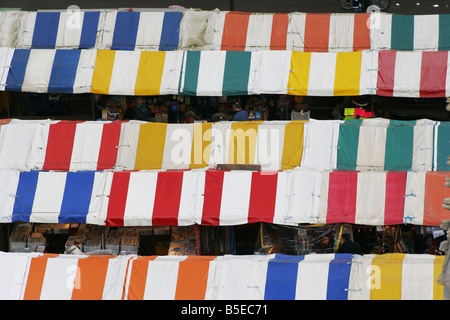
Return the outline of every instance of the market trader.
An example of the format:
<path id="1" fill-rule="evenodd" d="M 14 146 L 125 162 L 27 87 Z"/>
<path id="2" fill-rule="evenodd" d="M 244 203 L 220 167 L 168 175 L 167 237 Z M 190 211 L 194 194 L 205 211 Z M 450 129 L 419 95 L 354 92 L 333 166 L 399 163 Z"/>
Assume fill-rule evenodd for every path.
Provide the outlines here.
<path id="1" fill-rule="evenodd" d="M 342 241 L 337 252 L 338 253 L 349 253 L 361 255 L 363 254 L 361 249 L 359 245 L 351 240 L 350 237 L 350 233 L 346 233 L 342 235 L 341 240 Z"/>
<path id="2" fill-rule="evenodd" d="M 233 116 L 232 121 L 248 121 L 248 113 L 244 110 L 242 108 L 240 104 L 239 103 L 235 103 L 233 106 L 233 111 L 234 109 L 235 113 Z"/>
<path id="3" fill-rule="evenodd" d="M 152 111 L 148 106 L 144 100 L 144 98 L 140 96 L 138 96 L 133 106 L 132 111 L 133 119 L 136 120 L 149 121 L 154 114 L 152 114 Z"/>

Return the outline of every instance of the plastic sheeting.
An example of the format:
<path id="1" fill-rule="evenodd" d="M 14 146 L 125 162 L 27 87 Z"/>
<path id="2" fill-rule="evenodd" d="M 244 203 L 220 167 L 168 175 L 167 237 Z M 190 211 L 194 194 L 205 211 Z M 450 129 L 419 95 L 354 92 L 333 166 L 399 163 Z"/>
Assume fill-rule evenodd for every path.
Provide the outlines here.
<path id="1" fill-rule="evenodd" d="M 0 280 L 0 295 L 6 300 L 71 300 L 81 299 L 88 300 L 280 300 L 443 300 L 443 286 L 436 283 L 444 261 L 443 256 L 403 254 L 353 256 L 349 254 L 316 254 L 293 256 L 280 254 L 244 256 L 93 256 L 0 253 L 2 270 Z"/>

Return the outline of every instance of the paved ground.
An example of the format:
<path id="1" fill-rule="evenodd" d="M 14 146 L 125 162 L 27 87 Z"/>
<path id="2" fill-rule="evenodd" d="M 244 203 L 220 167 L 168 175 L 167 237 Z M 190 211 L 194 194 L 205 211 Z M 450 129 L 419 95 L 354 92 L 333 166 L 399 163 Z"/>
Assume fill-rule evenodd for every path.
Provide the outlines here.
<path id="1" fill-rule="evenodd" d="M 166 8 L 170 5 L 181 5 L 187 8 L 197 8 L 205 10 L 212 10 L 216 8 L 223 10 L 230 10 L 231 7 L 236 11 L 259 12 L 280 12 L 285 13 L 298 11 L 299 12 L 317 12 L 321 13 L 330 12 L 345 12 L 338 4 L 338 0 L 231 0 L 45 0 L 0 0 L 0 7 L 5 7 L 22 8 L 22 10 L 55 9 L 65 9 L 71 5 L 76 5 L 83 9 L 116 8 L 126 8 L 130 7 L 139 8 Z M 405 14 L 439 14 L 450 13 L 450 0 L 391 0 L 391 6 L 385 11 L 390 13 Z"/>

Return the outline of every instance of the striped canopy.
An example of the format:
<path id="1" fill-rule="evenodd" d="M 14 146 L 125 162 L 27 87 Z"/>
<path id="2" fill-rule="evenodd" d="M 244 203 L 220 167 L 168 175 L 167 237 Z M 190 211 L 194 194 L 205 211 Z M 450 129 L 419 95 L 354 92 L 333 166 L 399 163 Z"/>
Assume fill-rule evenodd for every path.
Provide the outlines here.
<path id="1" fill-rule="evenodd" d="M 312 300 L 443 300 L 444 287 L 436 282 L 444 262 L 444 256 L 404 254 L 394 254 L 353 256 L 349 254 L 325 254 L 292 256 L 279 254 L 266 255 L 224 256 L 103 256 L 57 255 L 30 253 L 0 253 L 0 298 L 7 300 L 75 300 L 79 299 L 98 300 Z"/>
<path id="2" fill-rule="evenodd" d="M 325 223 L 340 223 L 344 222 L 362 225 L 392 225 L 406 223 L 421 225 L 433 225 L 438 226 L 442 220 L 448 219 L 448 211 L 442 208 L 442 199 L 449 196 L 450 192 L 439 186 L 445 183 L 445 177 L 449 176 L 449 172 L 382 172 L 334 171 L 322 174 L 320 201 L 318 213 L 318 222 Z"/>
<path id="3" fill-rule="evenodd" d="M 450 50 L 450 38 L 448 32 L 450 25 L 450 14 L 416 15 L 403 15 L 382 13 L 371 16 L 371 24 L 373 27 L 370 32 L 371 45 L 371 49 L 376 50 L 389 50 L 422 51 L 445 51 Z"/>
<path id="4" fill-rule="evenodd" d="M 411 51 L 407 52 L 397 51 L 380 51 L 378 61 L 378 68 L 377 94 L 383 96 L 406 97 L 413 97 L 417 98 L 428 97 L 446 97 L 450 95 L 450 78 L 448 75 L 448 51 L 436 52 L 418 52 Z"/>
<path id="5" fill-rule="evenodd" d="M 423 225 L 437 225 L 447 216 L 441 202 L 447 196 L 443 180 L 450 171 L 447 164 L 449 133 L 448 124 L 428 120 L 398 121 L 383 119 L 367 119 L 360 121 L 327 120 L 263 122 L 232 122 L 181 124 L 131 122 L 7 120 L 0 128 L 0 173 L 1 221 L 60 222 L 81 222 L 112 225 L 233 225 L 260 221 L 281 224 L 351 223 L 373 225 L 408 223 Z M 261 164 L 261 172 L 217 171 L 213 169 L 219 164 Z"/>
<path id="6" fill-rule="evenodd" d="M 447 70 L 448 51 L 436 52 L 369 51 L 345 52 L 301 52 L 278 50 L 267 50 L 246 52 L 232 51 L 142 51 L 82 49 L 20 49 L 0 48 L 0 90 L 46 93 L 93 93 L 117 95 L 164 95 L 177 94 L 197 96 L 228 96 L 239 95 L 284 94 L 306 96 L 345 96 L 374 95 L 404 97 L 445 97 L 449 95 Z"/>
<path id="7" fill-rule="evenodd" d="M 405 196 L 405 212 L 404 217 L 405 223 L 409 223 L 417 225 L 438 225 L 440 221 L 448 219 L 449 217 L 448 211 L 442 207 L 442 199 L 448 198 L 450 195 L 448 188 L 439 188 L 439 184 L 445 184 L 446 177 L 449 178 L 446 172 L 408 172 Z"/>
<path id="8" fill-rule="evenodd" d="M 33 50 L 27 49 L 16 49 L 12 56 L 9 51 L 2 50 L 2 53 L 7 57 L 12 57 L 8 61 L 3 60 L 9 72 L 3 76 L 5 90 L 10 91 L 16 91 L 42 93 L 89 93 L 90 89 L 96 56 L 96 50 L 69 50 L 37 49 Z"/>
<path id="9" fill-rule="evenodd" d="M 187 10 L 182 12 L 154 12 L 150 11 L 132 12 L 108 9 L 96 11 L 78 11 L 69 9 L 63 12 L 42 11 L 37 12 L 19 11 L 9 11 L 0 13 L 0 32 L 5 35 L 0 41 L 0 46 L 25 49 L 88 48 L 123 50 L 133 50 L 138 49 L 166 51 L 173 50 L 228 50 L 232 51 L 271 50 L 329 51 L 348 51 L 370 49 L 370 32 L 367 22 L 370 16 L 366 14 L 312 14 L 308 13 L 270 14 L 240 12 Z"/>
<path id="10" fill-rule="evenodd" d="M 322 52 L 335 51 L 352 51 L 370 49 L 370 31 L 367 22 L 370 18 L 368 14 L 334 14 L 294 13 L 284 14 L 217 11 L 219 12 L 199 11 L 185 11 L 180 26 L 180 36 L 179 49 L 200 50 L 220 50 L 239 51 L 272 50 L 318 51 Z"/>
<path id="11" fill-rule="evenodd" d="M 0 13 L 0 46 L 25 49 L 44 49 L 67 48 L 84 49 L 89 48 L 123 50 L 156 50 L 160 51 L 181 50 L 218 50 L 241 51 L 266 50 L 287 50 L 311 52 L 330 52 L 368 50 L 444 51 L 450 50 L 450 39 L 447 32 L 450 21 L 450 14 L 414 15 L 403 15 L 384 13 L 362 14 L 348 13 L 261 13 L 208 10 L 159 11 L 137 11 L 133 12 L 110 9 L 79 11 L 69 8 L 65 11 L 58 12 L 46 11 L 6 11 Z"/>
<path id="12" fill-rule="evenodd" d="M 120 12 L 116 10 L 85 11 L 73 10 L 69 7 L 67 11 L 55 12 L 48 11 L 32 12 L 23 11 L 17 12 L 13 11 L 3 12 L 0 16 L 0 32 L 8 35 L 0 44 L 5 47 L 10 47 L 28 49 L 54 49 L 61 48 L 88 49 L 92 48 L 120 50 L 129 50 L 140 49 L 166 51 L 178 49 L 180 20 L 182 16 L 182 12 Z"/>
<path id="13" fill-rule="evenodd" d="M 284 121 L 261 121 L 173 124 L 136 121 L 68 121 L 46 120 L 13 120 L 0 126 L 0 170 L 68 170 L 72 171 L 89 170 L 156 170 L 214 168 L 219 164 L 241 164 L 260 165 L 263 171 L 289 170 L 298 167 L 321 170 L 404 171 L 408 170 L 429 171 L 450 171 L 447 161 L 450 127 L 448 123 L 422 119 L 415 121 L 397 121 L 380 118 L 344 121 L 336 120 Z"/>
<path id="14" fill-rule="evenodd" d="M 158 52 L 146 51 L 130 51 L 98 50 L 92 79 L 92 83 L 90 92 L 102 94 L 123 95 L 157 95 L 178 94 L 178 90 L 183 52 L 179 51 Z"/>
<path id="15" fill-rule="evenodd" d="M 434 133 L 434 122 L 424 119 L 413 121 L 401 121 L 378 118 L 373 119 L 353 120 L 346 121 L 340 125 L 337 155 L 337 168 L 343 170 L 413 170 L 428 171 L 433 167 Z"/>
<path id="16" fill-rule="evenodd" d="M 376 80 L 378 60 L 378 53 L 370 51 L 360 51 L 358 52 L 326 53 L 311 52 L 313 53 L 292 52 L 291 65 L 291 71 L 289 75 L 288 88 L 288 94 L 306 96 L 354 96 L 370 94 L 375 94 L 376 88 Z"/>
<path id="17" fill-rule="evenodd" d="M 219 51 L 187 51 L 184 56 L 179 91 L 183 95 L 206 96 L 225 96 L 242 95 L 265 94 L 287 94 L 287 83 L 291 59 L 291 51 L 257 51 L 253 52 Z"/>
<path id="18" fill-rule="evenodd" d="M 264 222 L 285 225 L 328 223 L 348 223 L 364 225 L 388 225 L 406 223 L 418 225 L 439 226 L 442 219 L 448 218 L 448 212 L 442 208 L 442 200 L 450 195 L 444 184 L 445 178 L 450 176 L 450 172 L 361 171 L 320 171 L 309 169 L 299 169 L 271 172 L 207 170 L 132 171 L 32 171 L 0 170 L 0 195 L 1 223 L 20 221 L 39 223 L 83 223 L 112 226 L 181 226 L 197 224 L 219 226 Z"/>

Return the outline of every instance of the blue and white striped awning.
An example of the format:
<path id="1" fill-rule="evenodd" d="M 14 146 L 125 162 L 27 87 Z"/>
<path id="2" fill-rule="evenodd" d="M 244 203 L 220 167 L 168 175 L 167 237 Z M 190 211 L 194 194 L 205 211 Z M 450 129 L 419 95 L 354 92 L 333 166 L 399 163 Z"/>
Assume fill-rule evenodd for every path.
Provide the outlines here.
<path id="1" fill-rule="evenodd" d="M 178 49 L 180 23 L 182 16 L 182 12 L 125 12 L 114 10 L 88 11 L 74 11 L 51 12 L 46 11 L 32 12 L 7 12 L 0 16 L 0 33 L 6 35 L 4 40 L 0 40 L 0 46 L 27 49 L 55 49 L 59 48 L 72 49 L 87 49 L 92 48 L 122 50 L 131 50 L 140 49 L 166 51 Z"/>
<path id="2" fill-rule="evenodd" d="M 0 89 L 11 91 L 33 92 L 40 93 L 89 93 L 90 89 L 96 56 L 96 49 L 86 50 L 56 49 L 12 49 L 0 48 L 0 62 L 3 61 L 3 72 L 0 79 L 1 86 Z"/>

